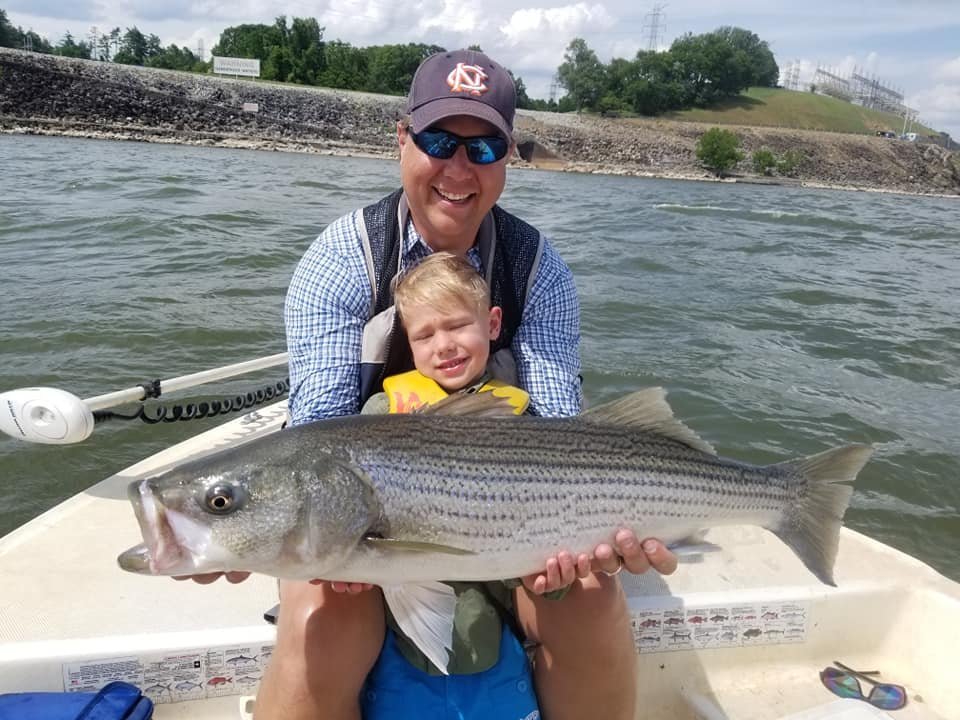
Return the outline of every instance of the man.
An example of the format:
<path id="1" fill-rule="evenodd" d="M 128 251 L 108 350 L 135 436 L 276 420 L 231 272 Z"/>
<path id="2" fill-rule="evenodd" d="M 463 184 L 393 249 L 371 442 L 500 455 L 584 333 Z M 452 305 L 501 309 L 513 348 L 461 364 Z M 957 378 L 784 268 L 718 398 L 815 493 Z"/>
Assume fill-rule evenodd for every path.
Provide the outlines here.
<path id="1" fill-rule="evenodd" d="M 412 367 L 392 313 L 390 283 L 394 275 L 431 252 L 444 251 L 465 256 L 491 280 L 493 302 L 504 307 L 504 328 L 495 347 L 513 381 L 529 392 L 532 411 L 542 415 L 573 415 L 580 411 L 579 308 L 571 274 L 550 245 L 533 228 L 495 206 L 505 185 L 507 160 L 515 149 L 512 136 L 516 89 L 507 71 L 480 52 L 458 51 L 435 54 L 423 62 L 414 77 L 408 101 L 409 118 L 397 124 L 402 191 L 332 223 L 303 257 L 290 284 L 285 310 L 291 373 L 290 411 L 293 424 L 357 412 L 385 375 Z M 616 534 L 616 550 L 606 544 L 595 549 L 593 558 L 564 552 L 549 560 L 543 573 L 526 579 L 516 594 L 516 611 L 522 631 L 538 643 L 534 678 L 543 716 L 549 720 L 587 717 L 630 718 L 634 715 L 634 650 L 625 599 L 615 574 L 624 567 L 639 574 L 652 566 L 665 574 L 675 570 L 676 558 L 655 540 L 640 541 L 623 529 Z M 258 693 L 256 720 L 360 719 L 360 693 L 384 643 L 384 613 L 381 593 L 365 585 L 321 582 L 281 582 L 277 644 Z M 545 600 L 543 593 L 570 587 L 562 600 Z"/>

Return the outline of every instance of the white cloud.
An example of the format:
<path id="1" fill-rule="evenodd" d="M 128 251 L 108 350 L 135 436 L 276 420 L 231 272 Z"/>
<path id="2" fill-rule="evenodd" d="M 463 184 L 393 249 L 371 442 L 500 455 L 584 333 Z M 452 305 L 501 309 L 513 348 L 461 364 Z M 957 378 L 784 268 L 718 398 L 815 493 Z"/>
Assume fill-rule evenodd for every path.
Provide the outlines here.
<path id="1" fill-rule="evenodd" d="M 448 35 L 457 35 L 470 38 L 466 44 L 481 43 L 490 30 L 488 8 L 482 3 L 473 2 L 469 0 L 433 0 L 420 6 L 428 12 L 413 12 L 418 32 L 420 37 L 429 37 L 431 32 L 437 32 Z"/>
<path id="2" fill-rule="evenodd" d="M 500 29 L 512 46 L 532 45 L 559 41 L 565 47 L 574 37 L 581 36 L 588 31 L 609 29 L 616 22 L 604 5 L 596 4 L 576 3 L 578 4 L 549 8 L 528 8 L 514 11 Z"/>
<path id="3" fill-rule="evenodd" d="M 920 111 L 920 119 L 923 124 L 937 130 L 949 132 L 955 140 L 960 138 L 960 81 L 953 83 L 941 83 L 908 96 L 907 101 L 910 106 L 916 108 Z"/>
<path id="4" fill-rule="evenodd" d="M 960 81 L 960 57 L 958 57 L 945 63 L 935 70 L 935 76 L 940 79 Z"/>

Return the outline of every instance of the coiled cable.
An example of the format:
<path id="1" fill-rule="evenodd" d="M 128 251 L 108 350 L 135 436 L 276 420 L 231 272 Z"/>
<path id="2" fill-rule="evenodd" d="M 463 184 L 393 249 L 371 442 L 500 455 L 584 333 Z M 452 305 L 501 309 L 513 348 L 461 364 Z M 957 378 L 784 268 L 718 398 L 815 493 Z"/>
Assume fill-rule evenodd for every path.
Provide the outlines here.
<path id="1" fill-rule="evenodd" d="M 92 413 L 96 424 L 112 419 L 131 420 L 139 419 L 147 424 L 168 423 L 197 420 L 249 410 L 254 407 L 280 399 L 289 392 L 289 377 L 268 386 L 231 397 L 194 403 L 166 405 L 162 404 L 153 405 L 149 408 L 141 404 L 135 414 L 125 414 L 107 410 L 99 410 Z"/>

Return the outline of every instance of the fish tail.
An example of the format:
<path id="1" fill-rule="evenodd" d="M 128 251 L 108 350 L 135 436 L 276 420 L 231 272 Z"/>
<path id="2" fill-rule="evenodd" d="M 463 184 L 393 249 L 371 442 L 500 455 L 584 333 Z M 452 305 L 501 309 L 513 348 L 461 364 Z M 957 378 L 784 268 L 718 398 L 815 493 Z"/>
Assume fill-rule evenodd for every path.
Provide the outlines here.
<path id="1" fill-rule="evenodd" d="M 788 506 L 782 522 L 771 530 L 793 550 L 810 571 L 826 584 L 834 586 L 833 571 L 839 544 L 839 536 L 843 518 L 853 493 L 852 483 L 873 452 L 872 447 L 865 445 L 851 445 L 830 450 L 808 457 L 781 463 L 776 466 L 793 474 L 801 479 L 799 496 Z"/>

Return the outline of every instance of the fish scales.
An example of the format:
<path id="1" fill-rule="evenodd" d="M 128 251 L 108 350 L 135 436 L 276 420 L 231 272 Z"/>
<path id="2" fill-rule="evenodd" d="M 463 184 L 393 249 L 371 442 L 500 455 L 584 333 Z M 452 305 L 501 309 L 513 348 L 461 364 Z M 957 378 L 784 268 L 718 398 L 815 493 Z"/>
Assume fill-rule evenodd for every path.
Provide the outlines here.
<path id="1" fill-rule="evenodd" d="M 341 418 L 299 426 L 191 464 L 130 489 L 149 553 L 133 547 L 120 561 L 129 570 L 174 574 L 222 569 L 257 570 L 288 577 L 322 577 L 382 584 L 433 579 L 478 580 L 511 577 L 543 569 L 546 559 L 560 550 L 589 551 L 623 527 L 670 542 L 718 524 L 742 523 L 764 526 L 776 532 L 823 581 L 830 582 L 840 524 L 856 474 L 869 456 L 869 447 L 852 446 L 764 468 L 721 457 L 672 416 L 661 389 L 648 389 L 591 411 L 587 418 L 484 417 L 472 412 L 499 402 L 489 393 L 449 398 L 421 415 Z M 202 506 L 213 498 L 225 504 L 208 510 Z"/>
<path id="2" fill-rule="evenodd" d="M 583 430 L 583 423 L 550 421 L 550 442 L 543 442 L 542 421 L 531 418 L 505 424 L 502 419 L 449 419 L 438 427 L 427 418 L 418 418 L 411 432 L 399 437 L 390 421 L 365 429 L 363 444 L 353 450 L 353 460 L 370 475 L 393 531 L 402 535 L 415 529 L 426 530 L 435 540 L 455 544 L 459 537 L 492 539 L 493 545 L 474 549 L 490 550 L 555 534 L 557 519 L 576 535 L 623 523 L 641 526 L 655 518 L 706 518 L 710 509 L 732 519 L 739 512 L 773 512 L 785 496 L 786 482 L 770 485 L 743 465 L 707 456 L 669 439 L 613 428 Z M 589 513 L 589 520 L 576 505 L 600 502 L 602 510 Z M 504 506 L 527 508 L 523 514 L 502 511 Z M 430 442 L 425 444 L 416 424 L 429 431 Z"/>

